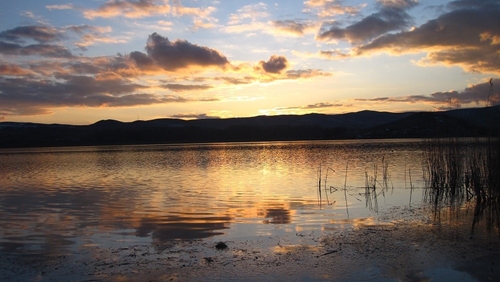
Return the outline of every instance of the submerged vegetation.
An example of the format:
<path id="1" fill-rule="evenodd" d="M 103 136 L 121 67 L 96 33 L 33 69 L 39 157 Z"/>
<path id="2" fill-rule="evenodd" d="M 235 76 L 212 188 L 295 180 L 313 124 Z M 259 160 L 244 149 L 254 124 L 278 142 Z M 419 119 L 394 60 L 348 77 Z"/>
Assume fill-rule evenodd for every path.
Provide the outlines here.
<path id="1" fill-rule="evenodd" d="M 488 231 L 496 231 L 500 236 L 500 139 L 486 139 L 465 140 L 453 139 L 435 139 L 426 141 L 424 152 L 424 178 L 426 185 L 426 200 L 433 204 L 435 216 L 439 217 L 442 208 L 449 208 L 452 212 L 471 207 L 470 203 L 473 203 L 473 213 L 472 232 L 484 218 Z"/>

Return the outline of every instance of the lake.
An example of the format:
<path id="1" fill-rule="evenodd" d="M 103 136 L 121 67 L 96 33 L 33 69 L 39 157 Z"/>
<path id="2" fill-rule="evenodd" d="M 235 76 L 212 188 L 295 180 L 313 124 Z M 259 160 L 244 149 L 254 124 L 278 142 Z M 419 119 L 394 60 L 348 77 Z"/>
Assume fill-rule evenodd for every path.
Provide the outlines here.
<path id="1" fill-rule="evenodd" d="M 395 206 L 421 204 L 422 179 L 421 142 L 417 140 L 365 140 L 359 141 L 231 143 L 209 144 L 128 146 L 9 149 L 0 151 L 0 170 L 2 177 L 0 181 L 0 221 L 1 231 L 0 245 L 3 252 L 26 252 L 43 253 L 90 243 L 107 245 L 125 237 L 137 237 L 149 240 L 200 239 L 224 234 L 229 237 L 254 236 L 271 233 L 277 223 L 290 232 L 336 228 L 366 220 L 372 220 L 377 213 Z M 379 192 L 368 202 L 365 193 L 366 179 L 375 176 L 375 165 L 377 169 Z M 389 181 L 387 189 L 382 189 L 382 160 L 388 164 Z M 319 203 L 318 174 L 322 167 L 322 204 Z M 410 172 L 413 180 L 414 196 L 410 201 Z"/>
<path id="2" fill-rule="evenodd" d="M 367 140 L 234 143 L 123 146 L 5 149 L 0 149 L 0 253 L 7 257 L 30 256 L 73 256 L 92 249 L 94 254 L 105 249 L 125 250 L 131 246 L 152 246 L 160 252 L 178 242 L 228 242 L 257 241 L 261 238 L 288 238 L 289 245 L 304 244 L 304 236 L 329 233 L 366 226 L 382 226 L 387 222 L 382 219 L 399 220 L 401 210 L 419 209 L 425 206 L 423 171 L 423 141 L 419 139 Z M 263 241 L 259 248 L 264 249 L 270 246 Z"/>

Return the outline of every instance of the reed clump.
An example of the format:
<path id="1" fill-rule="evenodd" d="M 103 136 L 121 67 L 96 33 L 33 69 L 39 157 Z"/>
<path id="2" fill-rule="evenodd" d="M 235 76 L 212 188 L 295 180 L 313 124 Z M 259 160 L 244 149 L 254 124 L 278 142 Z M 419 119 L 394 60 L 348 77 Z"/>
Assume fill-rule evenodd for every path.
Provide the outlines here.
<path id="1" fill-rule="evenodd" d="M 500 139 L 487 138 L 470 140 L 458 139 L 434 139 L 425 141 L 424 154 L 424 178 L 426 185 L 426 196 L 428 201 L 433 203 L 436 210 L 444 205 L 460 207 L 464 202 L 475 201 L 473 228 L 485 214 L 489 228 L 496 227 L 500 235 Z"/>

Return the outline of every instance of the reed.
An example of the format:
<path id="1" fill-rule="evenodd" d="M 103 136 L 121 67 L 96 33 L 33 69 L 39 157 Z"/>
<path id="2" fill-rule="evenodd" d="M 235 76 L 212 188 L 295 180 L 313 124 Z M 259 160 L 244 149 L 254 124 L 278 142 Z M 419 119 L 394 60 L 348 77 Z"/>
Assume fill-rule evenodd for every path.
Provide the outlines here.
<path id="1" fill-rule="evenodd" d="M 339 190 L 333 186 L 328 186 L 327 188 L 328 176 L 329 171 L 334 172 L 336 171 L 330 167 L 327 167 L 326 170 L 324 182 L 324 190 L 323 192 L 322 190 L 322 164 L 320 164 L 318 171 L 318 205 L 321 206 L 323 202 L 323 193 L 324 192 L 326 200 L 328 205 L 332 205 L 333 203 L 334 202 L 330 202 L 328 195 L 328 194 L 332 194 L 337 191 Z"/>
<path id="2" fill-rule="evenodd" d="M 472 141 L 465 141 L 457 139 L 434 139 L 425 141 L 424 156 L 424 178 L 426 185 L 426 197 L 428 201 L 433 203 L 436 212 L 443 206 L 460 208 L 464 202 L 475 201 L 473 229 L 482 218 L 486 218 L 488 225 L 491 230 L 495 228 L 500 231 L 500 139 L 476 139 Z"/>

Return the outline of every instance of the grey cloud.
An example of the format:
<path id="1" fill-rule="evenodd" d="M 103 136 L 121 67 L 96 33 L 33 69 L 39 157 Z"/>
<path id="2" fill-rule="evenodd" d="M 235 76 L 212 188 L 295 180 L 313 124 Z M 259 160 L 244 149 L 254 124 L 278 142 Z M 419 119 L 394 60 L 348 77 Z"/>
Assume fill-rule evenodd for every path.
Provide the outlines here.
<path id="1" fill-rule="evenodd" d="M 161 86 L 163 87 L 163 88 L 171 90 L 175 92 L 191 91 L 196 90 L 206 90 L 212 88 L 212 86 L 208 85 L 195 85 L 175 84 L 166 84 Z"/>
<path id="2" fill-rule="evenodd" d="M 129 56 L 135 62 L 137 66 L 143 69 L 148 69 L 152 68 L 156 66 L 155 61 L 150 57 L 148 55 L 138 51 L 132 51 Z"/>
<path id="3" fill-rule="evenodd" d="M 104 106 L 113 107 L 121 107 L 167 103 L 183 103 L 193 101 L 216 101 L 216 99 L 201 99 L 193 100 L 175 95 L 160 95 L 140 92 L 150 87 L 133 83 L 126 79 L 100 79 L 93 76 L 63 74 L 55 73 L 53 77 L 45 79 L 36 79 L 36 77 L 19 77 L 11 78 L 4 76 L 0 78 L 0 112 L 16 115 L 24 115 L 45 114 L 49 113 L 51 108 L 58 107 L 75 106 L 98 107 Z"/>
<path id="4" fill-rule="evenodd" d="M 0 35 L 0 54 L 23 56 L 37 55 L 45 57 L 64 58 L 72 57 L 71 53 L 65 46 L 50 44 L 46 44 L 46 42 L 53 41 L 61 38 L 60 34 L 54 28 L 35 26 L 25 26 L 1 32 Z M 42 43 L 37 44 L 21 45 L 26 37 Z"/>
<path id="5" fill-rule="evenodd" d="M 90 62 L 82 62 L 76 61 L 70 63 L 69 67 L 72 71 L 73 73 L 80 74 L 96 74 L 102 71 L 102 66 L 97 65 Z"/>
<path id="6" fill-rule="evenodd" d="M 452 9 L 457 9 L 464 8 L 468 9 L 473 8 L 479 8 L 483 6 L 491 4 L 495 5 L 498 4 L 498 0 L 480 0 L 482 1 L 474 0 L 456 0 L 458 1 L 453 1 L 447 4 L 448 7 Z"/>
<path id="7" fill-rule="evenodd" d="M 24 42 L 29 39 L 42 43 L 57 41 L 64 38 L 63 34 L 55 28 L 46 26 L 20 26 L 13 29 L 7 30 L 0 32 L 0 39 L 7 41 L 19 43 Z"/>
<path id="8" fill-rule="evenodd" d="M 73 56 L 69 50 L 63 46 L 55 45 L 40 44 L 36 44 L 34 45 L 30 45 L 23 47 L 19 50 L 19 54 L 22 55 L 28 56 L 29 55 L 38 55 L 46 57 L 61 58 L 69 58 Z"/>
<path id="9" fill-rule="evenodd" d="M 427 22 L 414 30 L 382 36 L 365 45 L 356 48 L 354 54 L 359 56 L 369 52 L 386 51 L 398 53 L 413 52 L 432 48 L 424 63 L 440 63 L 460 65 L 472 71 L 483 71 L 500 73 L 500 31 L 500 2 L 484 1 L 477 1 L 476 5 L 471 8 L 463 7 L 444 14 L 433 20 Z"/>
<path id="10" fill-rule="evenodd" d="M 305 109 L 315 109 L 324 108 L 337 107 L 341 107 L 344 105 L 342 104 L 334 104 L 326 102 L 327 103 L 319 103 L 308 105 L 302 108 Z"/>
<path id="11" fill-rule="evenodd" d="M 87 25 L 81 25 L 77 26 L 73 25 L 72 26 L 68 26 L 64 29 L 77 33 L 82 34 L 88 32 L 98 32 L 100 33 L 99 29 L 93 26 Z"/>
<path id="12" fill-rule="evenodd" d="M 440 105 L 440 104 L 445 106 L 451 104 L 456 107 L 460 107 L 464 104 L 473 104 L 485 106 L 486 105 L 496 105 L 500 104 L 500 90 L 490 91 L 490 85 L 489 81 L 484 83 L 478 84 L 467 88 L 461 91 L 436 92 L 429 95 L 414 95 L 394 97 L 383 97 L 367 99 L 356 99 L 357 101 L 380 102 L 401 102 L 412 103 L 423 102 Z M 500 79 L 493 79 L 492 81 L 493 85 L 500 85 Z"/>
<path id="13" fill-rule="evenodd" d="M 98 80 L 92 77 L 55 74 L 56 80 L 48 79 L 44 79 L 38 80 L 33 78 L 23 77 L 14 78 L 0 77 L 0 111 L 4 111 L 13 114 L 43 114 L 49 112 L 49 108 L 64 106 L 90 106 L 90 107 L 107 105 L 111 106 L 134 105 L 150 104 L 154 103 L 163 102 L 161 96 L 154 96 L 150 94 L 143 94 L 139 95 L 133 92 L 146 87 L 137 84 L 133 84 L 125 80 Z"/>
<path id="14" fill-rule="evenodd" d="M 288 67 L 288 63 L 287 59 L 283 56 L 280 56 L 274 55 L 270 57 L 269 61 L 265 62 L 266 61 L 260 61 L 258 65 L 258 68 L 263 69 L 265 72 L 277 74 L 282 72 L 282 71 Z"/>
<path id="15" fill-rule="evenodd" d="M 24 46 L 19 44 L 4 42 L 0 41 L 0 54 L 13 55 L 28 56 L 33 55 L 37 55 L 45 57 L 62 58 L 68 58 L 72 57 L 71 52 L 66 48 L 64 46 L 48 44 L 35 44 Z"/>
<path id="16" fill-rule="evenodd" d="M 149 37 L 146 48 L 147 55 L 140 52 L 132 52 L 130 56 L 138 66 L 148 68 L 156 65 L 168 71 L 174 71 L 195 66 L 200 67 L 218 67 L 224 69 L 230 64 L 227 58 L 215 50 L 207 47 L 199 46 L 183 40 L 177 40 L 173 42 L 169 41 L 168 38 L 162 36 L 156 33 L 152 33 Z"/>
<path id="17" fill-rule="evenodd" d="M 372 39 L 389 32 L 401 30 L 407 27 L 411 24 L 411 16 L 405 11 L 408 9 L 415 6 L 417 2 L 410 0 L 402 0 L 398 1 L 379 1 L 380 4 L 379 11 L 368 16 L 355 23 L 344 28 L 337 26 L 330 27 L 330 29 L 319 34 L 317 38 L 319 40 L 330 40 L 334 39 L 341 40 L 346 40 L 352 43 L 361 43 Z"/>
<path id="18" fill-rule="evenodd" d="M 171 116 L 174 118 L 178 118 L 185 119 L 183 118 L 190 119 L 220 119 L 220 117 L 216 116 L 209 116 L 208 114 L 202 113 L 204 114 L 178 114 Z"/>
<path id="19" fill-rule="evenodd" d="M 285 107 L 276 109 L 279 110 L 287 110 L 304 109 L 308 110 L 309 109 L 319 109 L 323 108 L 340 107 L 345 106 L 342 104 L 335 104 L 327 102 L 323 102 L 321 103 L 317 103 L 304 106 L 290 107 Z"/>

